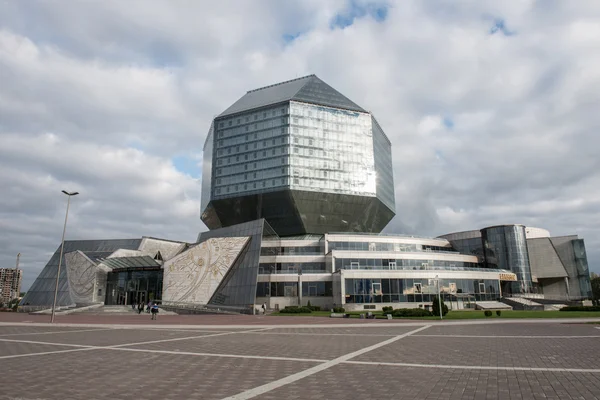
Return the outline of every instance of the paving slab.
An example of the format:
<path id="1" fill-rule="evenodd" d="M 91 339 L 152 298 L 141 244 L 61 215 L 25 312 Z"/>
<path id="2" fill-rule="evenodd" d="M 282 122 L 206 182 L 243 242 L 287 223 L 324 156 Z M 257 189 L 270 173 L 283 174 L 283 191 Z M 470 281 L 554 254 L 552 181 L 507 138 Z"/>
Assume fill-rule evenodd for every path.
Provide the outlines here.
<path id="1" fill-rule="evenodd" d="M 276 388 L 260 396 L 260 400 L 301 399 L 321 399 L 325 400 L 346 399 L 420 399 L 424 400 L 505 399 L 544 399 L 565 400 L 578 399 L 591 400 L 600 398 L 600 375 L 592 374 L 546 372 L 482 371 L 457 370 L 447 369 L 442 370 L 418 368 L 340 364 L 290 384 Z"/>
<path id="2" fill-rule="evenodd" d="M 2 387 L 0 398 L 41 399 L 194 399 L 219 399 L 254 387 L 313 366 L 313 363 L 264 360 L 256 359 L 231 359 L 143 353 L 135 353 L 103 349 L 60 354 L 37 356 L 33 359 L 28 357 L 11 360 L 11 368 L 4 371 L 0 380 Z"/>
<path id="3" fill-rule="evenodd" d="M 324 360 L 332 359 L 340 356 L 383 341 L 386 337 L 349 336 L 321 336 L 317 335 L 311 336 L 286 336 L 251 334 L 231 334 L 231 335 L 190 340 L 142 345 L 134 345 L 126 347 L 141 349 L 175 351 L 199 353 L 281 357 Z"/>
<path id="4" fill-rule="evenodd" d="M 101 330 L 105 329 L 100 327 L 84 328 L 78 326 L 64 327 L 48 325 L 49 326 L 33 326 L 20 325 L 16 326 L 0 326 L 0 337 L 9 336 L 14 336 L 22 334 L 36 334 L 57 333 L 73 331 L 90 330 L 92 329 Z"/>
<path id="5" fill-rule="evenodd" d="M 596 326 L 592 324 L 562 323 L 558 321 L 551 323 L 540 324 L 524 321 L 519 324 L 492 324 L 454 325 L 442 325 L 440 326 L 432 325 L 427 331 L 419 333 L 419 335 L 467 335 L 490 336 L 575 336 L 581 335 L 590 336 L 600 336 L 600 331 L 594 328 Z"/>
<path id="6" fill-rule="evenodd" d="M 96 346 L 110 346 L 128 344 L 133 344 L 141 342 L 163 340 L 220 334 L 224 332 L 189 331 L 153 330 L 121 329 L 109 329 L 111 330 L 91 331 L 81 331 L 57 333 L 52 335 L 40 334 L 34 334 L 18 337 L 13 336 L 7 337 L 0 337 L 0 340 L 5 339 L 35 341 L 51 343 Z"/>
<path id="7" fill-rule="evenodd" d="M 26 343 L 4 342 L 0 342 L 0 365 L 12 365 L 13 361 L 1 358 L 5 356 L 9 356 L 47 352 L 53 352 L 65 350 L 71 350 L 74 348 L 70 346 L 59 346 L 38 344 Z M 0 383 L 3 379 L 0 374 Z"/>
<path id="8" fill-rule="evenodd" d="M 600 368 L 600 338 L 547 338 L 534 340 L 513 338 L 465 337 L 436 337 L 412 336 L 385 346 L 353 359 L 353 361 L 361 361 L 397 363 L 433 364 L 471 366 L 531 367 L 538 368 L 567 368 L 596 369 Z"/>
<path id="9" fill-rule="evenodd" d="M 306 326 L 308 327 L 296 328 L 283 327 L 279 328 L 273 328 L 264 332 L 271 334 L 300 334 L 323 335 L 373 335 L 394 336 L 403 334 L 415 329 L 415 326 L 401 326 L 383 327 L 376 326 L 366 327 L 336 327 L 321 328 Z"/>

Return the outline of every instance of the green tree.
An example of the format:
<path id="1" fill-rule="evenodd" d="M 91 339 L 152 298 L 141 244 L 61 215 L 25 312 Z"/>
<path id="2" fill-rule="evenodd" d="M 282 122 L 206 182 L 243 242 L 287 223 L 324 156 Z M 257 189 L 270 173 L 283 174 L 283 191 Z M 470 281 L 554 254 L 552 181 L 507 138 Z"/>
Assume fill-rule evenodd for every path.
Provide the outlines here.
<path id="1" fill-rule="evenodd" d="M 440 303 L 437 295 L 433 299 L 432 309 L 432 313 L 435 317 L 440 315 Z M 442 297 L 441 302 L 442 310 L 442 314 L 445 316 L 448 312 L 448 308 L 445 304 Z"/>
<path id="2" fill-rule="evenodd" d="M 593 299 L 593 303 L 596 305 L 600 305 L 600 277 L 596 277 L 592 279 L 591 280 L 592 293 Z"/>

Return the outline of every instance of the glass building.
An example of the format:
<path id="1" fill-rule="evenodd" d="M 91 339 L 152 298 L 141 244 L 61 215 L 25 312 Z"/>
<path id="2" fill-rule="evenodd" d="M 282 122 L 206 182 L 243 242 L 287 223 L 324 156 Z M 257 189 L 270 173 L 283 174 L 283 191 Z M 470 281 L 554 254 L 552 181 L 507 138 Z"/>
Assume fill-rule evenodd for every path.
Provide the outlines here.
<path id="1" fill-rule="evenodd" d="M 312 75 L 250 91 L 216 118 L 211 125 L 204 148 L 201 218 L 211 230 L 264 218 L 279 236 L 337 231 L 380 232 L 395 215 L 395 204 L 390 141 L 372 115 L 315 76 Z"/>
<path id="2" fill-rule="evenodd" d="M 339 305 L 349 310 L 375 310 L 387 305 L 396 308 L 428 308 L 438 292 L 452 309 L 508 307 L 516 306 L 515 296 L 573 300 L 591 296 L 588 265 L 583 240 L 575 236 L 551 237 L 547 230 L 519 225 L 499 225 L 471 231 L 452 233 L 435 238 L 380 233 L 395 215 L 394 181 L 390 141 L 373 115 L 313 75 L 249 91 L 212 121 L 203 147 L 201 218 L 210 230 L 199 234 L 194 244 L 147 237 L 123 240 L 66 241 L 63 261 L 58 279 L 58 306 L 94 304 L 123 305 L 155 300 L 175 310 L 201 308 L 253 312 L 260 303 L 272 309 L 309 303 L 328 309 Z M 44 308 L 51 304 L 57 277 L 59 252 L 58 248 L 20 304 L 24 306 Z"/>

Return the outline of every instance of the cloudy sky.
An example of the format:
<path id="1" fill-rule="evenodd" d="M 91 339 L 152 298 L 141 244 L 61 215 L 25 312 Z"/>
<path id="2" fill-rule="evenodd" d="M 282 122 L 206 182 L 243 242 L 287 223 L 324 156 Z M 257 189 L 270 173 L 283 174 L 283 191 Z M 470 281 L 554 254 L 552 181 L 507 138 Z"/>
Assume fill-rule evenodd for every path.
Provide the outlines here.
<path id="1" fill-rule="evenodd" d="M 386 230 L 390 232 L 434 235 L 504 223 L 519 223 L 547 228 L 554 235 L 577 234 L 585 238 L 591 270 L 600 271 L 600 3 L 592 1 L 357 1 L 313 0 L 291 1 L 0 1 L 0 266 L 13 267 L 20 251 L 26 290 L 60 243 L 67 200 L 61 189 L 81 192 L 72 202 L 66 239 L 129 238 L 144 235 L 191 241 L 205 228 L 199 217 L 202 146 L 212 118 L 251 89 L 314 73 L 360 105 L 374 113 L 393 143 L 397 215 Z"/>

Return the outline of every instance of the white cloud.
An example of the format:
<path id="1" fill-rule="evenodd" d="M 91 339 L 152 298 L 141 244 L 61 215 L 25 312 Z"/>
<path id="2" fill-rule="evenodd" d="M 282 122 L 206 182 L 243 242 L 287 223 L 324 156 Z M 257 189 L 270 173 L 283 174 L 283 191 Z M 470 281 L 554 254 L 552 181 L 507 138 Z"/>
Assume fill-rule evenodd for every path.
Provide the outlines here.
<path id="1" fill-rule="evenodd" d="M 182 156 L 197 162 L 211 119 L 249 90 L 313 72 L 362 106 L 372 111 L 392 141 L 398 215 L 387 230 L 433 235 L 501 223 L 519 222 L 543 227 L 558 235 L 576 233 L 585 237 L 591 267 L 600 270 L 600 232 L 595 223 L 600 219 L 600 179 L 598 94 L 600 90 L 600 7 L 592 2 L 435 2 L 406 1 L 394 3 L 382 24 L 367 15 L 344 29 L 329 29 L 332 16 L 349 6 L 345 1 L 266 2 L 218 2 L 208 8 L 199 2 L 176 6 L 169 2 L 85 2 L 60 6 L 49 3 L 7 2 L 0 5 L 0 186 L 1 266 L 12 266 L 17 252 L 22 252 L 27 287 L 59 242 L 65 205 L 60 189 L 80 190 L 81 195 L 74 199 L 68 234 L 72 238 L 134 237 L 144 234 L 192 241 L 203 226 L 199 220 L 199 181 L 174 169 L 171 159 Z M 490 31 L 500 21 L 512 36 Z M 453 121 L 452 129 L 444 127 L 444 117 Z M 299 35 L 288 43 L 283 35 Z"/>

